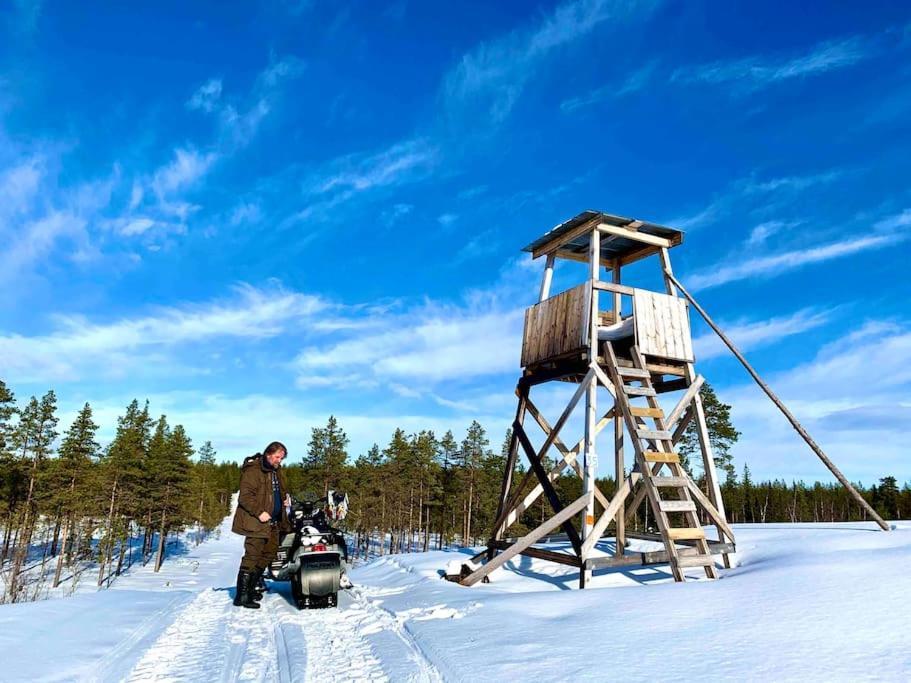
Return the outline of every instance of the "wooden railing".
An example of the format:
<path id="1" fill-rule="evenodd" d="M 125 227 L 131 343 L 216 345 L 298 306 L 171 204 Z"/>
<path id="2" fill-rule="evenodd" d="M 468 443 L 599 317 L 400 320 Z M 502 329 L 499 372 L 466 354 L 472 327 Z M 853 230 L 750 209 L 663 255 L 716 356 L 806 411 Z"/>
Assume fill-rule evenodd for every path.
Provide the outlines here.
<path id="1" fill-rule="evenodd" d="M 522 368 L 548 359 L 587 349 L 591 283 L 587 282 L 563 292 L 526 309 L 521 362 Z"/>

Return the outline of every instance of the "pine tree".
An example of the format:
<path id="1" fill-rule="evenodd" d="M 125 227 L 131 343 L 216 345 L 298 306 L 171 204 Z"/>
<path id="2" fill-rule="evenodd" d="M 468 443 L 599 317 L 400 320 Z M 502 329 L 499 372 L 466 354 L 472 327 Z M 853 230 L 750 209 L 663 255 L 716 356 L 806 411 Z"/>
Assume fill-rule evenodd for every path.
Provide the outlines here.
<path id="1" fill-rule="evenodd" d="M 474 513 L 478 472 L 488 454 L 489 443 L 484 428 L 476 421 L 472 421 L 461 444 L 461 465 L 468 485 L 464 491 L 464 505 L 463 544 L 471 544 L 472 520 Z"/>
<path id="2" fill-rule="evenodd" d="M 706 381 L 700 392 L 705 413 L 710 443 L 716 468 L 726 472 L 726 483 L 735 483 L 736 477 L 731 449 L 741 435 L 734 427 L 730 418 L 731 406 L 720 401 L 712 387 Z M 691 421 L 681 438 L 678 449 L 682 459 L 688 469 L 695 464 L 691 459 L 694 454 L 701 453 L 696 422 Z"/>
<path id="3" fill-rule="evenodd" d="M 338 486 L 347 458 L 347 447 L 349 440 L 334 416 L 330 416 L 325 428 L 312 428 L 311 438 L 306 455 L 303 460 L 304 467 L 322 484 L 324 496 L 331 487 Z"/>
<path id="4" fill-rule="evenodd" d="M 63 520 L 62 538 L 61 542 L 62 550 L 58 555 L 53 584 L 54 589 L 59 586 L 64 559 L 68 554 L 68 544 L 76 521 L 85 510 L 88 488 L 86 484 L 86 478 L 100 447 L 94 439 L 99 426 L 93 421 L 91 405 L 87 402 L 79 412 L 63 439 L 58 454 L 61 470 L 67 480 L 58 497 L 58 502 Z"/>

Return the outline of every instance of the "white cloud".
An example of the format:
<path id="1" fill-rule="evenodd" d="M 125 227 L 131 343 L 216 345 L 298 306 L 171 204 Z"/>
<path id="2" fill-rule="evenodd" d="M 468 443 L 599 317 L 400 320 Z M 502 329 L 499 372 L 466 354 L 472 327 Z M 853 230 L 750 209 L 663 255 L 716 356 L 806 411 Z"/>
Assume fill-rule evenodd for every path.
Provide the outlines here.
<path id="1" fill-rule="evenodd" d="M 735 91 L 754 91 L 782 81 L 812 76 L 847 67 L 869 58 L 876 53 L 876 43 L 863 37 L 857 36 L 846 39 L 822 42 L 804 53 L 795 56 L 781 57 L 756 56 L 734 61 L 721 61 L 693 67 L 683 67 L 676 70 L 671 77 L 672 81 L 689 84 L 703 83 L 712 85 L 732 83 Z"/>
<path id="2" fill-rule="evenodd" d="M 321 174 L 311 182 L 312 190 L 316 195 L 333 191 L 346 191 L 363 192 L 374 188 L 398 184 L 414 179 L 434 165 L 437 159 L 437 150 L 424 139 L 414 139 L 397 143 L 379 152 L 367 155 L 361 154 L 345 156 L 330 163 L 328 171 Z"/>
<path id="3" fill-rule="evenodd" d="M 595 28 L 608 20 L 619 22 L 636 15 L 646 15 L 657 3 L 653 2 L 622 0 L 570 0 L 559 5 L 549 14 L 534 24 L 517 29 L 501 37 L 481 44 L 465 55 L 444 79 L 443 96 L 450 114 L 466 115 L 473 121 L 484 119 L 494 124 L 502 122 L 510 112 L 529 79 L 539 70 L 540 63 L 556 49 L 569 45 L 593 32 Z"/>
<path id="4" fill-rule="evenodd" d="M 910 408 L 911 368 L 906 361 L 911 355 L 911 330 L 906 323 L 873 320 L 827 343 L 810 361 L 794 365 L 787 371 L 765 376 L 770 385 L 819 444 L 852 481 L 861 479 L 868 484 L 887 474 L 897 475 L 900 480 L 911 480 L 911 466 L 906 456 L 907 436 L 900 416 Z M 828 472 L 770 401 L 755 385 L 745 379 L 744 383 L 718 391 L 722 400 L 732 405 L 732 420 L 743 434 L 733 451 L 739 463 L 747 462 L 755 475 L 766 477 L 800 477 L 811 480 L 827 478 Z"/>
<path id="5" fill-rule="evenodd" d="M 32 157 L 21 161 L 0 173 L 0 219 L 22 212 L 31 206 L 38 193 L 43 174 L 43 160 L 39 157 Z"/>
<path id="6" fill-rule="evenodd" d="M 201 110 L 208 113 L 212 111 L 217 105 L 222 93 L 222 80 L 215 78 L 208 81 L 198 88 L 187 102 L 187 107 L 193 110 Z"/>
<path id="7" fill-rule="evenodd" d="M 85 376 L 124 371 L 141 363 L 151 354 L 157 359 L 170 348 L 221 337 L 256 339 L 273 337 L 281 333 L 287 324 L 311 317 L 327 308 L 328 304 L 319 298 L 275 287 L 264 289 L 241 283 L 233 288 L 233 299 L 202 304 L 158 308 L 150 315 L 102 323 L 92 322 L 81 316 L 54 316 L 55 331 L 42 336 L 0 335 L 0 372 L 7 381 L 42 382 L 57 380 L 75 380 Z"/>
<path id="8" fill-rule="evenodd" d="M 834 310 L 817 311 L 812 309 L 803 309 L 788 316 L 778 317 L 760 321 L 736 322 L 732 324 L 723 322 L 719 325 L 725 333 L 742 352 L 776 343 L 787 338 L 821 326 L 829 322 L 832 318 Z M 693 339 L 694 348 L 697 360 L 704 361 L 729 353 L 728 349 L 714 332 L 708 332 Z"/>
<path id="9" fill-rule="evenodd" d="M 158 169 L 153 175 L 151 185 L 159 197 L 164 196 L 185 189 L 199 181 L 210 169 L 219 156 L 215 152 L 202 153 L 192 148 L 176 148 L 172 160 Z"/>
<path id="10" fill-rule="evenodd" d="M 763 244 L 772 236 L 784 229 L 798 225 L 798 223 L 792 222 L 787 223 L 779 220 L 772 220 L 763 222 L 755 226 L 751 231 L 746 243 L 746 247 L 755 247 Z"/>
<path id="11" fill-rule="evenodd" d="M 131 220 L 130 220 L 120 228 L 120 234 L 127 236 L 132 236 L 139 235 L 147 231 L 155 225 L 155 221 L 148 218 L 136 218 Z"/>
<path id="12" fill-rule="evenodd" d="M 884 231 L 817 246 L 794 250 L 776 254 L 734 261 L 729 265 L 716 265 L 699 271 L 686 279 L 693 290 L 700 290 L 754 277 L 770 277 L 808 265 L 822 262 L 865 251 L 879 249 L 906 241 L 911 237 L 909 232 Z M 911 210 L 879 222 L 882 227 L 891 229 L 911 223 Z"/>
<path id="13" fill-rule="evenodd" d="M 651 61 L 644 66 L 632 72 L 621 83 L 607 85 L 593 90 L 585 95 L 567 99 L 560 103 L 560 109 L 566 113 L 571 113 L 580 109 L 608 99 L 618 99 L 633 94 L 642 90 L 648 85 L 657 67 L 657 61 Z"/>

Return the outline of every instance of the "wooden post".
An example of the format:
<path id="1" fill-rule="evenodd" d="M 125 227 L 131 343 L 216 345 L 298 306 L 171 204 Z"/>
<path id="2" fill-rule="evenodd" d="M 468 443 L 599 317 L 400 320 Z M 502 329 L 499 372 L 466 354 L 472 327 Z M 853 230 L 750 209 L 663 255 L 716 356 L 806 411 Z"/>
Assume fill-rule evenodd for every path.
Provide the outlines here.
<path id="1" fill-rule="evenodd" d="M 666 276 L 682 293 L 740 362 L 759 386 L 788 420 L 792 426 L 838 480 L 851 494 L 858 503 L 877 523 L 885 531 L 889 531 L 890 527 L 858 492 L 837 467 L 827 456 L 793 415 L 766 383 L 759 376 L 741 353 L 681 284 L 676 279 L 670 271 L 666 269 Z M 719 511 L 724 515 L 723 510 L 719 507 Z"/>
<path id="2" fill-rule="evenodd" d="M 506 461 L 497 513 L 498 521 L 505 511 L 509 499 L 512 480 L 518 453 L 518 435 L 513 431 Z M 520 379 L 516 391 L 519 398 L 515 422 L 523 424 L 525 415 L 528 390 L 527 384 Z M 494 530 L 494 540 L 499 540 L 505 530 L 505 526 L 497 526 Z M 488 561 L 493 558 L 494 550 L 492 546 L 488 549 Z"/>
<path id="3" fill-rule="evenodd" d="M 551 286 L 555 257 L 553 254 L 549 254 L 546 258 L 546 263 L 540 290 L 539 298 L 539 302 L 543 301 L 548 298 Z"/>
<path id="4" fill-rule="evenodd" d="M 623 444 L 624 446 L 624 429 L 623 418 L 615 398 L 614 417 L 615 480 L 618 490 L 625 478 Z M 615 526 L 616 530 L 615 537 L 616 541 L 615 556 L 623 556 L 625 546 L 625 512 L 622 505 L 618 509 Z M 615 317 L 615 323 L 620 323 L 622 319 L 621 311 L 622 305 L 621 294 L 616 291 L 613 295 L 613 309 Z M 621 284 L 621 264 L 620 259 L 615 259 L 612 270 L 612 280 L 614 284 Z"/>
<path id="5" fill-rule="evenodd" d="M 581 527 L 582 531 L 581 538 L 583 542 L 587 539 L 595 523 L 594 510 L 595 499 L 593 493 L 597 472 L 596 431 L 597 417 L 597 379 L 592 371 L 586 395 L 585 428 L 585 444 L 583 452 L 583 496 L 587 497 L 588 502 L 584 510 Z M 599 314 L 599 290 L 593 285 L 590 290 L 589 341 L 589 357 L 592 367 L 597 367 Z M 590 268 L 590 280 L 592 285 L 599 281 L 600 261 L 600 232 L 595 228 L 590 234 L 589 264 Z M 584 588 L 591 577 L 591 570 L 586 564 L 586 557 L 580 555 L 580 588 Z"/>

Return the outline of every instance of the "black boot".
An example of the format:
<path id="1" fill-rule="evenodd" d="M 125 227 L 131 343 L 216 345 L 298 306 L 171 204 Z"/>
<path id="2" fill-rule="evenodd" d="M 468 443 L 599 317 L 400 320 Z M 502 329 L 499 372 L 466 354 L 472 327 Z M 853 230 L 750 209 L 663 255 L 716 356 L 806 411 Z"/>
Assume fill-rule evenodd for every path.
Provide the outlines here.
<path id="1" fill-rule="evenodd" d="M 257 569 L 254 573 L 253 579 L 251 582 L 251 595 L 254 600 L 258 602 L 262 600 L 264 593 L 269 591 L 263 578 L 264 569 Z"/>
<path id="2" fill-rule="evenodd" d="M 258 609 L 260 606 L 253 598 L 252 590 L 254 581 L 254 572 L 248 571 L 242 569 L 238 571 L 236 593 L 234 601 L 235 606 Z"/>

